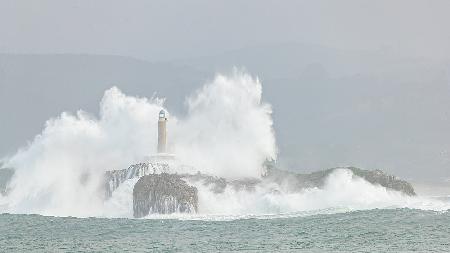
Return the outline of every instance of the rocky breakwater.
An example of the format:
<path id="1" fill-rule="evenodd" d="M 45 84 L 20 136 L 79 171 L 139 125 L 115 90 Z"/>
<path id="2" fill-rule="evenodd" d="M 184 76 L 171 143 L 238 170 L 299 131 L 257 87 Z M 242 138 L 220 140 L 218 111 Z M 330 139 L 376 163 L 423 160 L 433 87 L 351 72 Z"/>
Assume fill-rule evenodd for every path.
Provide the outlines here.
<path id="1" fill-rule="evenodd" d="M 198 209 L 198 197 L 196 188 L 187 184 L 179 175 L 175 174 L 162 173 L 160 174 L 153 174 L 142 176 L 135 185 L 133 191 L 133 213 L 135 218 L 140 218 L 152 213 L 164 214 L 168 214 L 177 212 L 182 213 L 195 213 Z"/>

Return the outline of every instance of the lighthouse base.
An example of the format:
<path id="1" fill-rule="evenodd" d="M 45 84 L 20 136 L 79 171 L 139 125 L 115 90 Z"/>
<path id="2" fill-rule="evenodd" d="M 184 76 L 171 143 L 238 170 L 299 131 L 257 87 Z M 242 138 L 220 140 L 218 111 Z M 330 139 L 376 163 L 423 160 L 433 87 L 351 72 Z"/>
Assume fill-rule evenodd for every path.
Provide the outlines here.
<path id="1" fill-rule="evenodd" d="M 150 155 L 145 157 L 144 160 L 147 162 L 170 162 L 175 160 L 175 156 L 174 154 L 166 153 L 157 153 L 159 154 Z"/>

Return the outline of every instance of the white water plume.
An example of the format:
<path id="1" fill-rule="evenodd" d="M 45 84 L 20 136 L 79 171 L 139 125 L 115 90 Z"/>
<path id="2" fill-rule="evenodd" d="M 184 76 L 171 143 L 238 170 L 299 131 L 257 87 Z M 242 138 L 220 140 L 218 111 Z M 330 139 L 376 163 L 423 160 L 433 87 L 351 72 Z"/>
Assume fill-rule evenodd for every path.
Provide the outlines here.
<path id="1" fill-rule="evenodd" d="M 132 217 L 132 190 L 136 179 L 127 180 L 114 192 L 109 200 L 105 201 L 101 193 L 104 172 L 113 169 L 123 169 L 134 163 L 142 162 L 144 157 L 156 153 L 158 112 L 164 107 L 164 99 L 156 98 L 147 99 L 124 95 L 118 88 L 114 87 L 106 91 L 100 104 L 99 117 L 82 111 L 72 114 L 65 112 L 58 117 L 48 120 L 42 133 L 35 137 L 33 141 L 6 161 L 6 166 L 15 168 L 15 174 L 10 183 L 8 196 L 0 197 L 0 212 L 23 213 L 35 213 L 47 215 L 72 216 Z M 260 177 L 263 161 L 276 157 L 277 150 L 272 125 L 271 106 L 261 101 L 262 88 L 258 79 L 244 73 L 234 72 L 231 76 L 217 75 L 215 79 L 187 99 L 188 114 L 178 120 L 174 115 L 170 115 L 168 128 L 170 151 L 175 153 L 179 163 L 188 165 L 186 173 L 201 172 L 230 179 Z M 222 194 L 214 193 L 200 183 L 193 184 L 199 189 L 199 215 L 256 215 L 302 212 L 342 207 L 346 210 L 393 207 L 406 207 L 439 210 L 449 208 L 445 204 L 415 197 L 407 197 L 397 192 L 392 192 L 383 187 L 373 185 L 362 179 L 353 177 L 348 171 L 339 171 L 331 174 L 322 189 L 313 188 L 297 192 L 289 192 L 274 184 L 259 184 L 254 191 L 237 191 L 228 186 Z"/>
<path id="2" fill-rule="evenodd" d="M 118 88 L 114 87 L 106 91 L 100 105 L 99 117 L 79 110 L 75 115 L 65 112 L 58 117 L 48 120 L 43 131 L 26 147 L 20 150 L 8 160 L 6 166 L 16 168 L 15 174 L 9 186 L 11 190 L 6 198 L 2 199 L 4 211 L 26 213 L 84 216 L 103 214 L 103 200 L 99 190 L 102 186 L 102 176 L 106 170 L 127 168 L 130 164 L 140 162 L 147 156 L 156 153 L 157 133 L 157 116 L 165 100 L 158 98 L 149 99 L 126 96 Z M 271 117 L 270 106 L 261 102 L 261 83 L 249 75 L 235 71 L 230 77 L 219 75 L 210 83 L 187 99 L 189 112 L 183 120 L 178 120 L 172 115 L 169 122 L 169 136 L 173 151 L 176 151 L 180 162 L 195 166 L 197 170 L 212 174 L 233 178 L 240 177 L 259 177 L 261 173 L 261 166 L 266 158 L 276 158 L 276 149 Z"/>
<path id="3" fill-rule="evenodd" d="M 181 162 L 189 164 L 197 168 L 201 168 L 202 172 L 228 178 L 261 177 L 262 163 L 267 159 L 276 159 L 276 145 L 272 127 L 271 106 L 261 102 L 262 88 L 260 82 L 249 75 L 235 72 L 231 77 L 218 75 L 213 82 L 206 85 L 187 101 L 189 111 L 186 119 L 180 122 L 174 132 L 175 136 L 175 145 L 174 151 Z"/>
<path id="4" fill-rule="evenodd" d="M 16 169 L 15 174 L 10 185 L 11 190 L 7 198 L 8 209 L 14 212 L 84 216 L 94 214 L 101 209 L 102 201 L 102 196 L 98 194 L 103 174 L 107 170 L 116 168 L 123 168 L 142 159 L 143 155 L 153 150 L 156 143 L 152 129 L 156 129 L 156 123 L 151 116 L 156 115 L 162 106 L 162 100 L 129 97 L 124 95 L 116 87 L 107 90 L 100 104 L 100 117 L 97 118 L 81 110 L 74 115 L 67 113 L 62 113 L 60 117 L 48 120 L 42 133 L 36 137 L 29 146 L 18 151 L 9 161 L 7 165 Z"/>

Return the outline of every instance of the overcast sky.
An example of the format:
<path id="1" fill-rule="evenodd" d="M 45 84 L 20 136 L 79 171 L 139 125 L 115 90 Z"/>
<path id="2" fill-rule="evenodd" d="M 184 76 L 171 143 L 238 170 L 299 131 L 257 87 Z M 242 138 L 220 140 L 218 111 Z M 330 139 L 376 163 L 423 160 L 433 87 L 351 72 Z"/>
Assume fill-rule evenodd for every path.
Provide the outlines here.
<path id="1" fill-rule="evenodd" d="M 290 42 L 297 42 L 319 44 L 341 49 L 388 50 L 401 54 L 448 58 L 450 54 L 450 0 L 397 0 L 307 1 L 263 1 L 259 0 L 195 1 L 113 1 L 109 0 L 95 1 L 61 1 L 57 0 L 29 1 L 0 0 L 0 53 L 71 53 L 110 54 L 132 56 L 149 60 L 162 60 L 212 54 L 248 46 Z"/>

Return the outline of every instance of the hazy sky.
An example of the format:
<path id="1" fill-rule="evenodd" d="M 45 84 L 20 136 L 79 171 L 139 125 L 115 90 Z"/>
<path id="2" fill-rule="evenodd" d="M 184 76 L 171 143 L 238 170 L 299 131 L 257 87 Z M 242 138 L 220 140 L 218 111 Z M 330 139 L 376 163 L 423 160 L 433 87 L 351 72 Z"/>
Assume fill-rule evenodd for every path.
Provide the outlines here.
<path id="1" fill-rule="evenodd" d="M 274 108 L 275 129 L 281 154 L 291 158 L 295 168 L 323 168 L 348 164 L 370 168 L 389 168 L 389 172 L 409 178 L 421 178 L 431 174 L 441 178 L 450 178 L 450 98 L 450 0 L 419 0 L 284 1 L 238 0 L 216 1 L 105 1 L 24 1 L 0 0 L 0 100 L 0 158 L 5 152 L 9 154 L 41 131 L 45 121 L 63 111 L 87 110 L 95 113 L 103 91 L 116 84 L 128 94 L 149 97 L 156 92 L 168 97 L 168 104 L 183 104 L 183 98 L 218 70 L 229 69 L 234 65 L 247 67 L 251 74 L 261 77 L 264 97 Z M 86 54 L 128 56 L 146 60 L 142 61 L 121 57 L 82 56 L 7 56 L 3 54 Z"/>
<path id="2" fill-rule="evenodd" d="M 296 42 L 320 44 L 340 49 L 389 50 L 399 53 L 448 58 L 450 54 L 450 14 L 450 1 L 442 0 L 390 0 L 370 1 L 364 0 L 342 1 L 264 1 L 258 0 L 236 1 L 109 1 L 22 1 L 0 0 L 0 53 L 80 53 L 125 55 L 153 60 L 213 54 L 232 49 L 261 44 Z"/>

